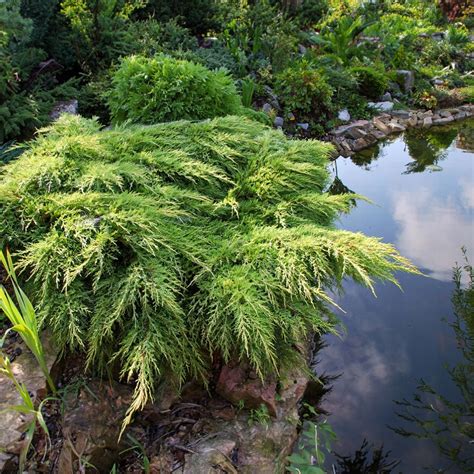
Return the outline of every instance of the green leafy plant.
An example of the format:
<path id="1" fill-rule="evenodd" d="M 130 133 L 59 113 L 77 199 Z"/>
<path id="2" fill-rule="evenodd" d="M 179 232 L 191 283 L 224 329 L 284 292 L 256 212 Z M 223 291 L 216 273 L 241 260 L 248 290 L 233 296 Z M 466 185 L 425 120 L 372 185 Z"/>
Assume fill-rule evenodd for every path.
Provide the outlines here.
<path id="1" fill-rule="evenodd" d="M 43 346 L 41 340 L 35 309 L 27 296 L 21 288 L 18 282 L 10 253 L 7 249 L 6 253 L 0 252 L 0 261 L 6 270 L 12 284 L 16 300 L 16 304 L 3 285 L 0 285 L 0 310 L 5 315 L 12 325 L 5 333 L 4 337 L 11 331 L 17 332 L 34 355 L 47 380 L 50 389 L 55 393 L 56 389 L 51 377 L 46 362 Z"/>
<path id="2" fill-rule="evenodd" d="M 253 102 L 253 98 L 256 88 L 256 83 L 252 79 L 248 78 L 241 80 L 242 98 L 242 102 L 245 107 L 251 107 Z"/>
<path id="3" fill-rule="evenodd" d="M 384 73 L 370 66 L 359 66 L 350 68 L 350 72 L 355 78 L 358 84 L 358 90 L 361 95 L 370 99 L 376 100 L 387 90 L 388 82 L 388 78 Z"/>
<path id="4" fill-rule="evenodd" d="M 112 89 L 109 94 L 108 99 L 113 121 L 117 123 L 128 120 L 133 122 L 152 123 L 185 119 L 202 119 L 240 113 L 242 108 L 241 101 L 233 81 L 225 70 L 210 71 L 201 65 L 161 55 L 151 59 L 139 56 L 134 56 L 123 59 L 112 79 Z"/>
<path id="5" fill-rule="evenodd" d="M 262 404 L 256 409 L 251 409 L 249 413 L 248 424 L 251 426 L 257 424 L 267 426 L 269 423 L 271 418 L 266 405 Z"/>
<path id="6" fill-rule="evenodd" d="M 307 60 L 301 60 L 277 75 L 276 80 L 276 91 L 282 102 L 287 113 L 294 113 L 299 121 L 312 120 L 323 122 L 327 119 L 331 112 L 331 107 L 332 89 L 327 82 L 323 73 Z"/>
<path id="7" fill-rule="evenodd" d="M 42 407 L 49 399 L 45 399 L 40 403 L 37 409 L 31 397 L 26 386 L 18 381 L 13 371 L 9 358 L 0 350 L 0 374 L 10 380 L 13 384 L 22 401 L 22 404 L 9 406 L 6 409 L 0 410 L 0 413 L 11 410 L 21 413 L 32 419 L 27 424 L 23 441 L 19 457 L 19 473 L 24 472 L 27 455 L 32 442 L 35 430 L 38 424 L 46 436 L 48 441 L 50 440 L 49 431 L 42 414 Z M 2 344 L 0 344 L 1 349 Z"/>
<path id="8" fill-rule="evenodd" d="M 330 291 L 341 287 L 343 279 L 350 278 L 372 290 L 376 278 L 397 283 L 393 272 L 417 270 L 390 245 L 374 238 L 333 228 L 332 223 L 339 213 L 350 211 L 356 195 L 330 195 L 324 192 L 330 181 L 327 158 L 332 146 L 321 142 L 288 140 L 282 132 L 243 117 L 227 116 L 201 122 L 184 121 L 145 126 L 123 126 L 103 131 L 97 122 L 76 116 L 64 116 L 37 136 L 20 158 L 4 166 L 0 181 L 0 237 L 22 252 L 20 264 L 36 287 L 40 321 L 53 332 L 59 348 L 86 351 L 89 367 L 104 371 L 110 363 L 119 365 L 123 379 L 135 382 L 135 395 L 125 422 L 153 397 L 157 382 L 165 375 L 181 382 L 190 377 L 206 378 L 206 372 L 213 355 L 247 361 L 260 377 L 278 372 L 283 364 L 303 363 L 292 348 L 310 333 L 334 331 Z"/>
<path id="9" fill-rule="evenodd" d="M 326 474 L 324 466 L 326 455 L 330 453 L 332 445 L 337 438 L 332 428 L 325 419 L 323 422 L 317 423 L 306 422 L 298 442 L 298 446 L 294 453 L 287 458 L 290 463 L 286 471 L 296 474 Z"/>
<path id="10" fill-rule="evenodd" d="M 312 35 L 311 39 L 313 43 L 319 45 L 327 52 L 332 54 L 340 60 L 343 64 L 348 64 L 351 59 L 358 56 L 360 49 L 357 45 L 357 39 L 367 27 L 374 23 L 366 21 L 360 16 L 353 18 L 349 16 L 342 16 L 332 28 L 327 27 L 322 31 L 320 35 Z"/>
<path id="11" fill-rule="evenodd" d="M 98 67 L 108 67 L 114 59 L 120 56 L 120 52 L 127 50 L 127 29 L 130 17 L 133 13 L 146 5 L 147 0 L 85 0 L 81 1 L 71 0 L 61 0 L 61 12 L 68 21 L 71 29 L 73 46 L 76 58 L 82 70 L 88 73 L 96 72 Z"/>

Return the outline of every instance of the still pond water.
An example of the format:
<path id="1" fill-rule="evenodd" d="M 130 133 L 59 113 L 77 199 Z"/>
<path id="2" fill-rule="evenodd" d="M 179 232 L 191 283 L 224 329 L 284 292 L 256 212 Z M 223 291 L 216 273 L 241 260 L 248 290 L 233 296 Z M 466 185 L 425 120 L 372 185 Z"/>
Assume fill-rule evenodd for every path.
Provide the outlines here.
<path id="1" fill-rule="evenodd" d="M 472 263 L 474 258 L 474 120 L 427 131 L 414 130 L 352 158 L 338 158 L 332 165 L 337 184 L 369 198 L 374 204 L 360 202 L 351 214 L 342 218 L 338 225 L 342 228 L 381 237 L 387 242 L 393 243 L 403 255 L 411 259 L 426 276 L 398 275 L 403 292 L 392 285 L 376 285 L 377 299 L 367 291 L 350 283 L 345 285 L 345 294 L 337 300 L 346 313 L 340 316 L 347 330 L 341 337 L 326 337 L 327 346 L 319 351 L 316 372 L 341 376 L 332 383 L 332 389 L 324 398 L 320 407 L 330 413 L 329 421 L 339 438 L 334 447 L 336 452 L 346 455 L 355 452 L 365 439 L 377 446 L 383 443 L 384 449 L 391 451 L 390 460 L 400 460 L 400 464 L 392 471 L 414 474 L 449 467 L 449 473 L 461 472 L 441 455 L 433 441 L 402 437 L 389 427 L 416 428 L 396 415 L 403 410 L 394 401 L 412 400 L 421 378 L 451 401 L 458 401 L 460 395 L 445 367 L 460 363 L 460 355 L 452 329 L 445 320 L 454 318 L 451 300 L 453 292 L 452 269 L 456 262 L 463 263 L 461 247 L 465 247 Z"/>

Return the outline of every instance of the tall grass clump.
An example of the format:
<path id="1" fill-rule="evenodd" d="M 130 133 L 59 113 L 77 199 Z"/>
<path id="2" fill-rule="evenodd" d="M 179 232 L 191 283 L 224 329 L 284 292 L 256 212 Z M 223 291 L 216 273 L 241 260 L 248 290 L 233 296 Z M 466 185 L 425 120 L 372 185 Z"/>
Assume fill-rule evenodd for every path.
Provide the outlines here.
<path id="1" fill-rule="evenodd" d="M 191 376 L 205 377 L 211 358 L 219 354 L 226 361 L 232 358 L 248 361 L 262 377 L 288 361 L 293 347 L 311 332 L 332 331 L 330 290 L 338 289 L 346 277 L 372 289 L 376 279 L 396 282 L 394 272 L 417 270 L 390 245 L 365 235 L 335 229 L 331 224 L 340 212 L 349 212 L 355 195 L 331 195 L 325 192 L 330 180 L 327 168 L 330 146 L 314 140 L 288 140 L 283 133 L 242 117 L 229 116 L 201 122 L 182 121 L 148 126 L 136 125 L 101 131 L 98 122 L 75 116 L 65 116 L 40 134 L 18 160 L 4 167 L 0 182 L 0 236 L 19 252 L 21 266 L 36 286 L 42 324 L 52 330 L 62 349 L 87 351 L 90 367 L 106 369 L 111 363 L 120 365 L 122 378 L 136 382 L 135 396 L 129 415 L 150 400 L 159 377 L 170 374 L 179 382 Z"/>
<path id="2" fill-rule="evenodd" d="M 31 302 L 20 286 L 16 274 L 10 253 L 8 250 L 4 253 L 0 251 L 0 262 L 6 271 L 12 286 L 16 301 L 11 297 L 4 286 L 0 284 L 0 315 L 4 314 L 12 325 L 6 332 L 4 338 L 11 331 L 17 332 L 34 355 L 41 369 L 45 376 L 50 389 L 55 393 L 56 390 L 47 366 L 44 350 L 41 339 L 37 317 L 35 310 Z"/>
<path id="3" fill-rule="evenodd" d="M 113 122 L 117 123 L 128 121 L 147 124 L 151 123 L 172 121 L 181 119 L 196 120 L 241 113 L 242 107 L 241 100 L 233 80 L 224 68 L 212 71 L 201 65 L 185 60 L 174 59 L 165 55 L 158 55 L 151 59 L 141 56 L 132 56 L 124 58 L 113 76 L 111 90 L 107 96 Z"/>

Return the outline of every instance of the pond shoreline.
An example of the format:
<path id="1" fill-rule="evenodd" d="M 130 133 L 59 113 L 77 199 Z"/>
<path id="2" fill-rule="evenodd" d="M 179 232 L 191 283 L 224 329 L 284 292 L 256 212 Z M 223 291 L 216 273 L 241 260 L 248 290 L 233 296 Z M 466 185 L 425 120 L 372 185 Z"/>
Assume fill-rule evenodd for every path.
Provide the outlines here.
<path id="1" fill-rule="evenodd" d="M 377 115 L 372 120 L 357 120 L 347 124 L 341 125 L 331 130 L 322 140 L 329 141 L 336 147 L 337 153 L 345 157 L 351 156 L 355 153 L 371 146 L 391 135 L 403 132 L 408 129 L 413 128 L 428 128 L 439 125 L 446 125 L 453 122 L 474 116 L 474 104 L 465 104 L 460 106 L 435 110 L 424 111 L 415 109 L 411 110 L 395 110 Z"/>

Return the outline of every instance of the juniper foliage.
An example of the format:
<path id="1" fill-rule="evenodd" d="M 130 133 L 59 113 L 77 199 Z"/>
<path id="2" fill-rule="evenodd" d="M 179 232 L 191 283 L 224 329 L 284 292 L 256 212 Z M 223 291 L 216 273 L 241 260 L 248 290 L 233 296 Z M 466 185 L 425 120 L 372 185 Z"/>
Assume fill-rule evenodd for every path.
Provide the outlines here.
<path id="1" fill-rule="evenodd" d="M 333 325 L 329 309 L 332 299 L 327 291 L 337 289 L 347 276 L 372 289 L 375 278 L 396 283 L 395 271 L 417 271 L 390 245 L 365 235 L 335 229 L 331 224 L 340 212 L 348 212 L 354 201 L 354 194 L 331 195 L 325 192 L 329 181 L 326 161 L 331 146 L 317 141 L 290 141 L 280 132 L 246 118 L 230 116 L 199 122 L 181 121 L 148 126 L 123 126 L 101 131 L 98 122 L 75 116 L 66 116 L 42 131 L 18 160 L 3 167 L 0 182 L 0 235 L 16 252 L 22 267 L 38 288 L 36 298 L 43 324 L 51 329 L 63 349 L 87 351 L 90 366 L 104 368 L 113 361 L 120 364 L 123 379 L 136 381 L 135 397 L 128 416 L 151 399 L 158 378 L 171 372 L 179 382 L 190 376 L 204 376 L 212 355 L 248 360 L 260 375 L 277 370 L 310 331 L 332 331 Z"/>

